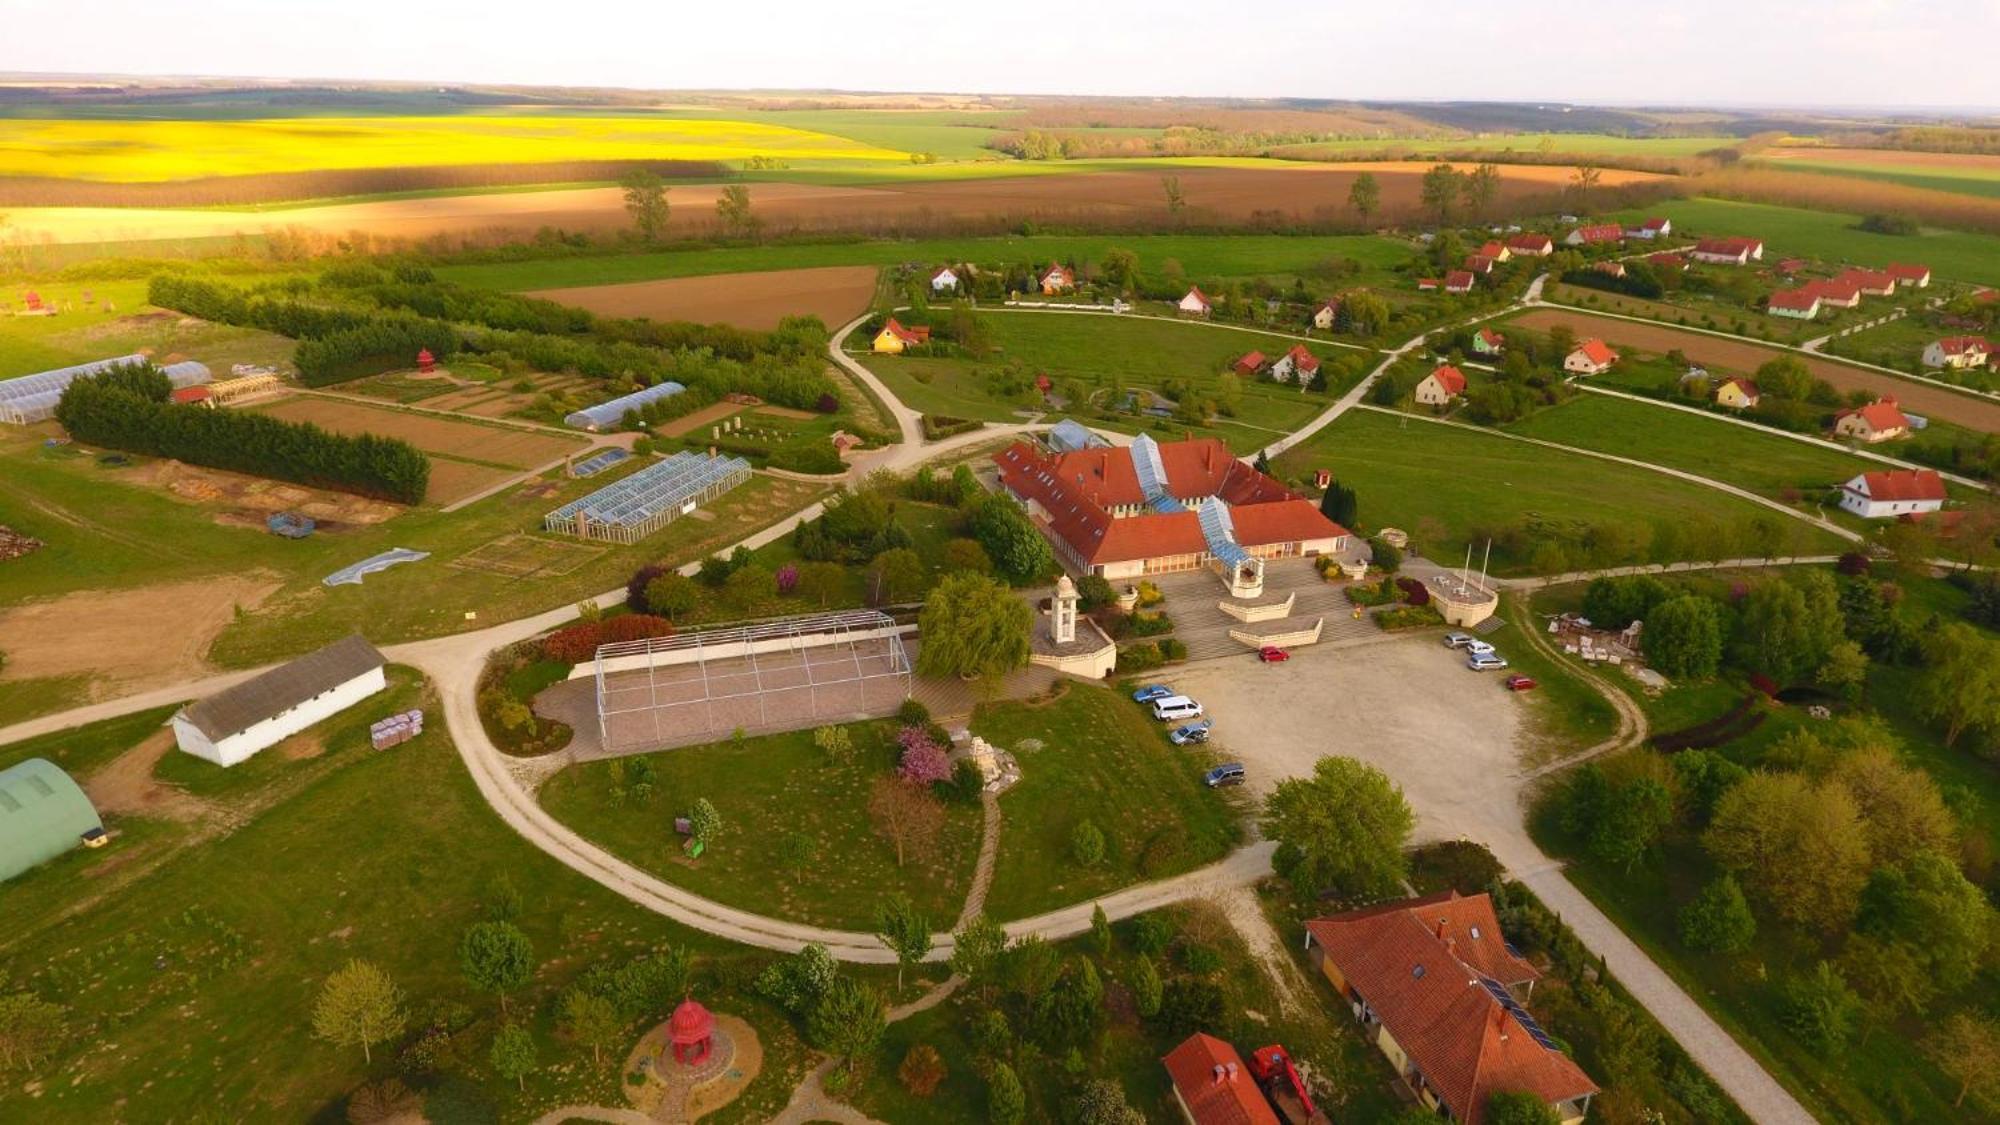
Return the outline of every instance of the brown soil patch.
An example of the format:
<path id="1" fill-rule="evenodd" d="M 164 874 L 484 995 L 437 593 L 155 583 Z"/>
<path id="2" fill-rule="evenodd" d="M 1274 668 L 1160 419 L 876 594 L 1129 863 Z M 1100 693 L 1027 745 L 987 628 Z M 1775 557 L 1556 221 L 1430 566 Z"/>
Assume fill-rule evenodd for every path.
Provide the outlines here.
<path id="1" fill-rule="evenodd" d="M 721 401 L 657 427 L 657 431 L 666 436 L 677 437 L 717 423 L 744 410 L 740 404 Z"/>
<path id="2" fill-rule="evenodd" d="M 1857 389 L 1893 397 L 1913 413 L 1990 433 L 2000 433 L 2000 402 L 1991 402 L 1910 380 L 1750 342 L 1732 340 L 1661 326 L 1565 310 L 1538 309 L 1515 319 L 1514 324 L 1541 331 L 1561 323 L 1569 326 L 1580 336 L 1598 336 L 1612 344 L 1660 354 L 1678 348 L 1699 365 L 1748 374 L 1767 361 L 1785 356 L 1801 359 L 1811 372 L 1843 392 Z"/>
<path id="3" fill-rule="evenodd" d="M 758 414 L 787 419 L 798 420 L 809 420 L 817 416 L 809 411 L 767 405 L 754 408 L 754 412 Z"/>
<path id="4" fill-rule="evenodd" d="M 865 309 L 874 295 L 878 270 L 867 266 L 841 266 L 754 272 L 544 290 L 527 295 L 581 307 L 602 316 L 728 324 L 749 330 L 771 330 L 786 316 L 815 315 L 828 326 L 841 324 Z"/>
<path id="5" fill-rule="evenodd" d="M 257 408 L 261 412 L 290 421 L 311 422 L 336 433 L 351 434 L 371 433 L 404 440 L 424 451 L 526 469 L 552 462 L 581 447 L 582 442 L 543 432 L 483 425 L 385 408 L 347 400 L 315 396 L 294 396 Z"/>
<path id="6" fill-rule="evenodd" d="M 224 576 L 124 590 L 92 590 L 19 605 L 0 611 L 0 631 L 8 657 L 0 679 L 23 680 L 51 677 L 90 677 L 93 699 L 161 687 L 213 673 L 203 656 L 216 636 L 234 620 L 238 606 L 253 610 L 282 585 L 274 576 L 260 573 Z"/>
<path id="7" fill-rule="evenodd" d="M 199 821 L 214 809 L 210 804 L 156 778 L 153 773 L 159 761 L 168 754 L 178 752 L 172 729 L 162 729 L 84 779 L 83 788 L 100 815 L 128 814 L 160 817 L 188 822 Z"/>
<path id="8" fill-rule="evenodd" d="M 1419 181 L 1430 164 L 1413 161 L 1330 164 L 1298 162 L 1245 167 L 1151 165 L 1135 171 L 1076 172 L 986 179 L 915 181 L 867 187 L 768 183 L 749 184 L 754 211 L 772 230 L 859 230 L 971 220 L 1164 218 L 1167 212 L 1159 178 L 1170 171 L 1181 180 L 1190 219 L 1237 221 L 1259 213 L 1296 219 L 1349 214 L 1345 201 L 1350 184 L 1362 171 L 1374 174 L 1381 188 L 1383 223 L 1421 216 Z M 234 236 L 288 231 L 331 240 L 361 235 L 390 240 L 529 234 L 544 226 L 605 232 L 630 228 L 619 188 L 581 189 L 386 200 L 265 212 L 139 208 L 23 208 L 10 211 L 10 225 L 29 240 L 63 243 Z M 1501 165 L 1500 207 L 1531 201 L 1546 205 L 1574 174 L 1566 167 Z M 719 186 L 675 186 L 670 191 L 672 234 L 699 234 L 713 229 Z M 1603 168 L 1600 183 L 1606 188 L 1669 179 L 1648 173 Z"/>
<path id="9" fill-rule="evenodd" d="M 431 472 L 426 491 L 426 500 L 433 504 L 446 505 L 475 494 L 509 479 L 516 474 L 510 471 L 437 458 L 432 458 Z"/>
<path id="10" fill-rule="evenodd" d="M 310 760 L 322 756 L 326 749 L 323 737 L 317 733 L 306 732 L 286 740 L 273 748 L 278 753 L 286 760 L 295 761 Z"/>
<path id="11" fill-rule="evenodd" d="M 263 529 L 265 516 L 281 511 L 299 511 L 326 525 L 375 525 L 401 514 L 403 507 L 393 503 L 166 460 L 142 462 L 120 473 L 121 482 L 161 489 L 180 499 L 223 509 L 215 518 L 219 524 Z"/>

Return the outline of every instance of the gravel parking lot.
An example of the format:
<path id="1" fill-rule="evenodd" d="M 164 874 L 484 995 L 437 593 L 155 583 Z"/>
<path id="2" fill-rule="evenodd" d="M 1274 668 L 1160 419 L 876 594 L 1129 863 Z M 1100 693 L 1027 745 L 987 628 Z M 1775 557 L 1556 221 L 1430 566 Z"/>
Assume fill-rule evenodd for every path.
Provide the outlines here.
<path id="1" fill-rule="evenodd" d="M 1307 775 L 1320 756 L 1345 755 L 1374 764 L 1402 785 L 1418 820 L 1418 840 L 1471 838 L 1487 844 L 1504 859 L 1538 860 L 1521 823 L 1521 745 L 1524 738 L 1525 702 L 1502 688 L 1503 673 L 1475 673 L 1465 668 L 1463 654 L 1445 647 L 1435 633 L 1354 648 L 1300 648 L 1287 663 L 1263 665 L 1247 652 L 1241 658 L 1203 662 L 1160 679 L 1201 702 L 1215 723 L 1214 746 L 1226 759 L 1244 762 L 1253 794 L 1263 796 L 1282 778 Z"/>

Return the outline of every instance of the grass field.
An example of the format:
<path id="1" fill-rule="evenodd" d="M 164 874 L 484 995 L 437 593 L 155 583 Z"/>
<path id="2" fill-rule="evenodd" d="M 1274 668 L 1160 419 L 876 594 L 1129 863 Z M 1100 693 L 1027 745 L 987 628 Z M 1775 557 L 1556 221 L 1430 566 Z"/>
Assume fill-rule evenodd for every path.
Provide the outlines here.
<path id="1" fill-rule="evenodd" d="M 725 1120 L 761 1121 L 784 1102 L 806 1056 L 784 1019 L 727 981 L 747 979 L 767 957 L 720 943 L 639 909 L 555 862 L 502 826 L 482 802 L 440 726 L 389 753 L 371 753 L 349 736 L 378 712 L 419 701 L 422 684 L 412 684 L 328 724 L 327 754 L 308 761 L 275 761 L 262 787 L 238 787 L 220 799 L 225 821 L 243 820 L 235 831 L 141 817 L 113 817 L 114 842 L 102 851 L 76 851 L 1 887 L 0 976 L 68 1007 L 70 1036 L 32 1086 L 18 1073 L 0 1089 L 0 1118 L 26 1121 L 203 1120 L 225 1105 L 234 1120 L 344 1120 L 338 1101 L 357 1084 L 397 1073 L 396 1055 L 407 1036 L 376 1047 L 374 1060 L 312 1039 L 308 1015 L 319 980 L 352 957 L 375 961 L 405 990 L 414 1031 L 438 1008 L 463 1005 L 470 1020 L 445 1066 L 489 1120 L 525 1120 L 566 1101 L 620 1104 L 615 1066 L 599 1067 L 553 1032 L 553 998 L 586 968 L 669 943 L 696 953 L 697 989 L 711 1005 L 753 1019 L 764 1041 L 765 1071 Z M 492 996 L 474 992 L 460 977 L 455 949 L 461 931 L 509 896 L 519 899 L 513 918 L 533 942 L 538 969 L 511 1009 L 535 1035 L 540 1063 L 522 1093 L 494 1078 L 484 1059 L 499 1014 Z M 146 716 L 90 727 L 63 737 L 99 763 L 140 736 Z M 141 848 L 158 863 L 135 865 Z"/>
<path id="2" fill-rule="evenodd" d="M 232 363 L 289 364 L 295 342 L 276 334 L 203 322 L 185 322 L 179 314 L 162 311 L 145 304 L 145 281 L 41 282 L 0 287 L 0 379 L 151 349 L 156 358 L 177 354 L 206 363 L 219 377 L 227 377 Z M 16 317 L 6 312 L 21 307 L 28 289 L 64 310 L 52 317 Z"/>
<path id="3" fill-rule="evenodd" d="M 893 846 L 873 834 L 867 808 L 872 783 L 893 771 L 899 753 L 894 722 L 848 724 L 855 750 L 849 762 L 835 763 L 816 747 L 810 730 L 677 749 L 643 756 L 656 773 L 651 800 L 627 799 L 614 771 L 628 769 L 620 763 L 594 762 L 572 767 L 553 777 L 539 792 L 544 806 L 558 819 L 608 850 L 667 881 L 732 906 L 808 924 L 871 931 L 878 906 L 890 894 L 907 893 L 939 929 L 949 928 L 965 897 L 979 848 L 981 815 L 977 803 L 947 803 L 945 825 L 933 852 L 897 864 Z M 724 827 L 704 856 L 690 861 L 679 855 L 671 821 L 705 796 L 720 813 Z M 785 838 L 796 831 L 812 840 L 811 862 L 795 874 L 781 858 Z"/>
<path id="4" fill-rule="evenodd" d="M 1172 747 L 1144 710 L 1117 691 L 1074 683 L 1053 701 L 1009 701 L 980 706 L 972 717 L 971 730 L 1021 759 L 1023 779 L 1000 797 L 1003 820 L 1000 858 L 985 911 L 998 920 L 1016 919 L 1080 902 L 1123 886 L 1180 873 L 1219 859 L 1242 837 L 1236 810 L 1199 780 L 1210 762 L 1204 753 Z M 1072 832 L 1087 820 L 1105 837 L 1104 860 L 1088 868 L 1072 858 Z"/>
<path id="5" fill-rule="evenodd" d="M 1772 168 L 1818 172 L 1950 192 L 2000 198 L 2000 156 L 1942 153 L 1882 149 L 1820 148 L 1809 146 L 1779 146 L 1760 151 L 1757 161 Z"/>
<path id="6" fill-rule="evenodd" d="M 1854 229 L 1858 216 L 1770 205 L 1700 198 L 1664 201 L 1646 208 L 1644 214 L 1665 216 L 1673 220 L 1677 234 L 1755 236 L 1766 240 L 1766 261 L 1793 255 L 1878 268 L 1891 262 L 1914 262 L 1929 265 L 1937 278 L 1985 284 L 2000 284 L 2000 237 L 1928 228 L 1919 235 L 1907 237 L 1875 234 Z M 1644 217 L 1639 211 L 1621 213 L 1620 219 L 1635 220 Z"/>
<path id="7" fill-rule="evenodd" d="M 1314 468 L 1327 467 L 1359 494 L 1360 523 L 1369 528 L 1396 526 L 1417 532 L 1427 554 L 1446 559 L 1458 558 L 1472 540 L 1531 521 L 1615 527 L 1636 538 L 1652 561 L 1668 561 L 1657 540 L 1659 528 L 1742 523 L 1764 511 L 1746 501 L 1656 473 L 1474 432 L 1366 411 L 1353 411 L 1275 462 L 1281 477 L 1309 476 Z M 1832 552 L 1840 546 L 1835 537 L 1781 520 L 1789 546 L 1804 553 Z M 1496 542 L 1493 561 L 1497 573 L 1518 574 L 1530 563 Z M 1679 558 L 1684 546 L 1674 542 L 1665 555 Z M 1441 534 L 1422 535 L 1428 524 Z"/>

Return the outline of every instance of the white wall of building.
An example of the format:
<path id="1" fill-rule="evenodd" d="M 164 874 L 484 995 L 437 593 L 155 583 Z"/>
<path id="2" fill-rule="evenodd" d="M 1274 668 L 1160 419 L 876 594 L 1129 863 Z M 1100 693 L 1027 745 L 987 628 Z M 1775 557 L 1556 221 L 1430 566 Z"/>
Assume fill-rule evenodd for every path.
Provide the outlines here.
<path id="1" fill-rule="evenodd" d="M 384 668 L 378 667 L 281 714 L 221 740 L 212 741 L 183 716 L 176 714 L 172 723 L 178 745 L 184 751 L 226 768 L 246 760 L 258 752 L 316 724 L 385 689 L 387 685 Z"/>

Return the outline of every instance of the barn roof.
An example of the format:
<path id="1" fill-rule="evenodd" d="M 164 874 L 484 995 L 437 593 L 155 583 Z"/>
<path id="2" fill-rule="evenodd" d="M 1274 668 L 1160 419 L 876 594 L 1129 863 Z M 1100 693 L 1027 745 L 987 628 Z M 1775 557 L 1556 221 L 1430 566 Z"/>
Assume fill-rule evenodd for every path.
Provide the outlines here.
<path id="1" fill-rule="evenodd" d="M 386 659 L 357 633 L 187 707 L 180 715 L 212 741 L 228 738 L 382 666 Z"/>

